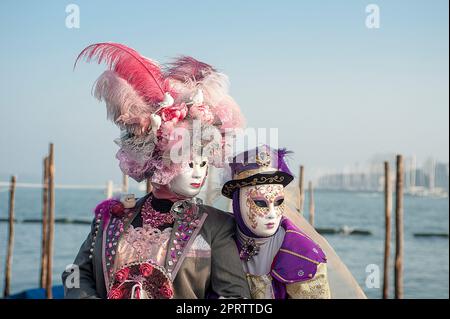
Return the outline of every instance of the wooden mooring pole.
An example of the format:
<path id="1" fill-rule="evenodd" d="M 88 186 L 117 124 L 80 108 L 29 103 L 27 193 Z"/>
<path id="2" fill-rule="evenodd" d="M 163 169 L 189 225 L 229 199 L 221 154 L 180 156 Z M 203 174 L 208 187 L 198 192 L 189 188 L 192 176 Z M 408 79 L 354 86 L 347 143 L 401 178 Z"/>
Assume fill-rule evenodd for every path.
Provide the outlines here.
<path id="1" fill-rule="evenodd" d="M 127 192 L 128 194 L 128 175 L 124 174 L 123 173 L 122 188 L 122 193 L 126 194 Z"/>
<path id="2" fill-rule="evenodd" d="M 402 155 L 397 155 L 396 162 L 396 202 L 395 206 L 396 212 L 396 243 L 395 266 L 395 299 L 403 299 L 403 186 L 404 170 L 403 159 Z"/>
<path id="3" fill-rule="evenodd" d="M 314 197 L 313 189 L 313 185 L 312 181 L 309 181 L 308 185 L 309 201 L 309 221 L 310 225 L 314 227 L 315 208 Z"/>
<path id="4" fill-rule="evenodd" d="M 383 289 L 383 299 L 388 299 L 389 295 L 389 268 L 391 233 L 391 222 L 392 200 L 392 191 L 390 173 L 390 167 L 389 162 L 385 162 L 384 165 L 385 180 L 384 185 L 384 195 L 385 199 L 384 203 L 385 213 L 385 238 L 384 261 L 384 266 Z"/>
<path id="5" fill-rule="evenodd" d="M 47 252 L 48 230 L 48 177 L 49 173 L 48 168 L 48 157 L 45 157 L 43 163 L 43 176 L 42 199 L 42 240 L 41 247 L 40 284 L 40 288 L 45 288 L 47 280 L 47 267 L 48 257 Z"/>
<path id="6" fill-rule="evenodd" d="M 54 164 L 54 145 L 52 142 L 49 147 L 48 164 L 48 200 L 49 204 L 48 223 L 47 257 L 47 263 L 46 290 L 46 295 L 47 299 L 52 299 L 52 275 L 53 253 L 54 231 L 55 207 L 55 202 L 54 175 L 55 171 Z"/>
<path id="7" fill-rule="evenodd" d="M 302 165 L 300 166 L 299 179 L 299 203 L 298 210 L 300 214 L 303 214 L 304 206 L 304 166 Z"/>
<path id="8" fill-rule="evenodd" d="M 14 215 L 15 201 L 15 197 L 16 177 L 12 175 L 10 184 L 9 203 L 9 217 L 8 240 L 8 245 L 6 259 L 5 275 L 4 292 L 4 297 L 8 297 L 10 294 L 10 288 L 12 267 L 12 263 L 14 242 Z"/>

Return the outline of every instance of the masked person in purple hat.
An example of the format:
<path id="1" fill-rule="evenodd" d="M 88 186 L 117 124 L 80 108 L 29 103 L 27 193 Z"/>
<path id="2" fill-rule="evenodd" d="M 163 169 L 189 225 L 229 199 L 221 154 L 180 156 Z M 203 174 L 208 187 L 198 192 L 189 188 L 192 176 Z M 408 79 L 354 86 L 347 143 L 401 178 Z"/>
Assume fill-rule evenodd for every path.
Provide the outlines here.
<path id="1" fill-rule="evenodd" d="M 290 153 L 284 149 L 275 150 L 267 146 L 263 145 L 252 151 L 247 151 L 236 156 L 230 165 L 232 180 L 225 183 L 222 189 L 222 194 L 233 200 L 233 212 L 237 223 L 236 242 L 249 286 L 252 299 L 327 299 L 331 297 L 327 274 L 326 257 L 321 247 L 284 216 L 284 211 L 286 207 L 285 198 L 285 188 L 294 178 L 286 163 L 286 155 Z"/>

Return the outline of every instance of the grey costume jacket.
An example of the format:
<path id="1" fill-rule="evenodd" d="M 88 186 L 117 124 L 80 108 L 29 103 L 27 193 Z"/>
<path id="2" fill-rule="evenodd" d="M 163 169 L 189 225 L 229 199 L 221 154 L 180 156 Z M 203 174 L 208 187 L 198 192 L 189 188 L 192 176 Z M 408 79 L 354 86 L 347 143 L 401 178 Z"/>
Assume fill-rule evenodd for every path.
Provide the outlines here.
<path id="1" fill-rule="evenodd" d="M 235 226 L 233 218 L 221 211 L 209 206 L 199 205 L 198 210 L 199 221 L 190 231 L 192 234 L 179 254 L 175 264 L 170 262 L 170 256 L 166 257 L 166 268 L 172 271 L 172 279 L 174 290 L 174 298 L 180 298 L 189 299 L 215 297 L 238 298 L 250 298 L 249 290 L 233 237 Z M 91 231 L 82 245 L 73 264 L 79 267 L 79 288 L 68 288 L 77 285 L 64 285 L 70 273 L 64 271 L 62 278 L 65 289 L 65 298 L 77 299 L 82 298 L 106 298 L 108 289 L 111 279 L 115 256 L 114 251 L 109 247 L 116 247 L 123 234 L 131 224 L 135 218 L 139 217 L 142 206 L 149 194 L 139 200 L 134 209 L 130 211 L 122 218 L 115 218 L 108 212 L 101 212 L 101 205 L 97 206 L 95 219 L 92 225 Z M 181 220 L 177 220 L 174 225 L 167 251 L 169 256 L 170 246 L 176 240 L 175 229 L 183 226 Z M 196 254 L 193 243 L 200 238 L 203 245 L 201 254 Z"/>

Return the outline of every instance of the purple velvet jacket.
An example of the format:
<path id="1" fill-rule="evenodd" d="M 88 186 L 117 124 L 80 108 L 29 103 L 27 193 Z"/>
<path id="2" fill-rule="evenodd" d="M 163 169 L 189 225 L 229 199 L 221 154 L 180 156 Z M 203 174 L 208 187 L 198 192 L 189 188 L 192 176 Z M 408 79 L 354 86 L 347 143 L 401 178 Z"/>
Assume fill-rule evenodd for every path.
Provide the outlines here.
<path id="1" fill-rule="evenodd" d="M 281 222 L 281 226 L 285 231 L 285 236 L 282 244 L 272 263 L 270 274 L 273 279 L 272 283 L 276 299 L 287 299 L 286 288 L 286 284 L 290 284 L 309 280 L 313 278 L 317 272 L 317 268 L 320 263 L 326 263 L 326 257 L 320 246 L 316 243 L 292 223 L 289 219 L 284 217 Z"/>

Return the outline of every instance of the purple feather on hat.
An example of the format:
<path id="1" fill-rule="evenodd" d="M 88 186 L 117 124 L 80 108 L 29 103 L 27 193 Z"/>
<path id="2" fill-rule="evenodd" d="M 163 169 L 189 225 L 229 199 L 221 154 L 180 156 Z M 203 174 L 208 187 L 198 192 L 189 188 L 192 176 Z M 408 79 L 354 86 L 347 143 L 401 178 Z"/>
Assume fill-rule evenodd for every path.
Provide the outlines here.
<path id="1" fill-rule="evenodd" d="M 286 162 L 286 157 L 294 153 L 292 151 L 288 151 L 286 148 L 282 148 L 277 150 L 278 160 L 278 169 L 293 176 L 293 175 L 288 166 Z"/>

